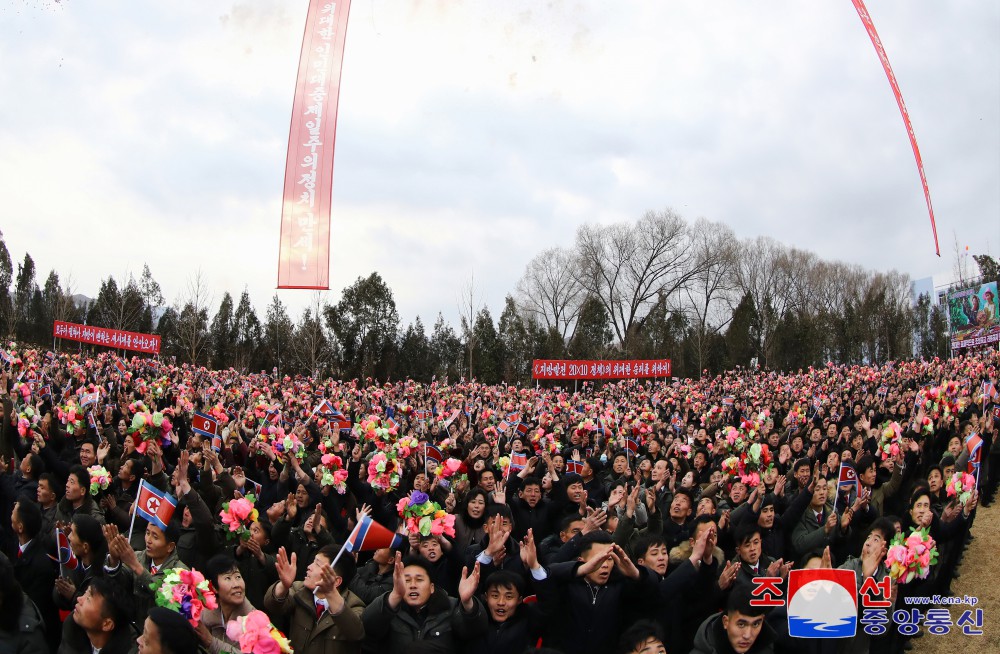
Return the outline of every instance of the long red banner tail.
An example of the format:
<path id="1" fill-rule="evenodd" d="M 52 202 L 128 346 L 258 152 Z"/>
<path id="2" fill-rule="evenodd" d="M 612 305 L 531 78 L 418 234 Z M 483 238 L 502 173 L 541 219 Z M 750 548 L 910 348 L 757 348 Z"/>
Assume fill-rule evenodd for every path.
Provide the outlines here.
<path id="1" fill-rule="evenodd" d="M 278 288 L 328 289 L 331 204 L 335 138 L 341 73 L 350 0 L 311 0 L 309 5 L 293 104 L 284 182 L 279 260 Z"/>
<path id="2" fill-rule="evenodd" d="M 852 0 L 857 12 L 867 31 L 885 71 L 899 108 L 907 131 L 921 181 L 933 232 L 936 253 L 940 258 L 940 252 L 935 218 L 927 181 L 920 153 L 913 128 L 898 84 L 890 65 L 887 55 L 863 0 Z"/>

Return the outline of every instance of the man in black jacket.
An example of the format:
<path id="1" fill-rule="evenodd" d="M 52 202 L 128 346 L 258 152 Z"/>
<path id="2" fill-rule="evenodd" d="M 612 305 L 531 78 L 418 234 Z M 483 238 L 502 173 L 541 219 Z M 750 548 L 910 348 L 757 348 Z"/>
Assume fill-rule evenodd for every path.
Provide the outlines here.
<path id="1" fill-rule="evenodd" d="M 531 574 L 531 584 L 537 594 L 537 602 L 525 603 L 526 586 L 523 579 L 517 574 L 505 571 L 496 572 L 484 584 L 484 595 L 488 619 L 488 630 L 483 636 L 470 642 L 466 651 L 470 654 L 506 654 L 510 652 L 520 652 L 535 645 L 543 632 L 545 622 L 549 615 L 546 611 L 552 609 L 552 583 L 545 570 L 538 561 L 533 535 L 529 532 L 522 543 L 520 551 L 522 561 Z"/>
<path id="2" fill-rule="evenodd" d="M 532 476 L 521 477 L 517 475 L 510 475 L 506 487 L 506 500 L 510 507 L 515 528 L 512 536 L 518 540 L 523 540 L 530 528 L 540 541 L 551 533 L 550 500 L 543 497 L 542 483 L 539 478 Z"/>
<path id="3" fill-rule="evenodd" d="M 691 654 L 725 654 L 733 652 L 737 654 L 769 654 L 773 653 L 774 632 L 765 622 L 765 607 L 755 607 L 750 604 L 751 593 L 750 589 L 737 589 L 730 596 L 724 613 L 716 614 L 705 620 L 698 629 Z"/>
<path id="4" fill-rule="evenodd" d="M 19 543 L 13 559 L 14 576 L 28 597 L 35 603 L 46 625 L 46 638 L 53 650 L 58 645 L 60 628 L 58 615 L 52 595 L 56 577 L 56 565 L 48 556 L 48 544 L 52 544 L 53 540 L 40 533 L 42 518 L 40 509 L 36 503 L 20 501 L 15 503 L 11 518 L 11 527 Z"/>
<path id="5" fill-rule="evenodd" d="M 564 651 L 585 654 L 600 654 L 614 650 L 623 624 L 623 609 L 625 602 L 641 596 L 649 597 L 658 592 L 657 576 L 645 567 L 637 568 L 606 531 L 596 531 L 582 538 L 580 560 L 552 565 L 549 573 L 558 591 L 552 612 L 555 616 L 544 642 Z"/>
<path id="6" fill-rule="evenodd" d="M 377 644 L 376 650 L 384 654 L 402 654 L 415 651 L 437 654 L 452 654 L 459 651 L 469 641 L 482 635 L 486 629 L 486 613 L 480 602 L 474 596 L 479 580 L 479 565 L 469 574 L 464 567 L 459 587 L 459 599 L 450 598 L 443 589 L 436 588 L 431 581 L 431 568 L 422 557 L 407 557 L 405 564 L 397 552 L 394 565 L 393 588 L 365 608 L 362 617 L 367 641 Z"/>

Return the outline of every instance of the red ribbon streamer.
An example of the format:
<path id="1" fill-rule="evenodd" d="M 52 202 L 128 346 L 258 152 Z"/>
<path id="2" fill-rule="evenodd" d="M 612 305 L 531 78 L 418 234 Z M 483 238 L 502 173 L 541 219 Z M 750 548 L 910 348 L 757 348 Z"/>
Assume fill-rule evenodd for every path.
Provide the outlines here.
<path id="1" fill-rule="evenodd" d="M 928 210 L 934 238 L 936 254 L 940 257 L 940 251 L 933 208 L 928 185 L 920 153 L 913 128 L 898 84 L 889 62 L 887 55 L 863 0 L 852 0 L 860 18 L 866 29 L 883 67 L 893 92 L 907 131 L 919 174 Z"/>

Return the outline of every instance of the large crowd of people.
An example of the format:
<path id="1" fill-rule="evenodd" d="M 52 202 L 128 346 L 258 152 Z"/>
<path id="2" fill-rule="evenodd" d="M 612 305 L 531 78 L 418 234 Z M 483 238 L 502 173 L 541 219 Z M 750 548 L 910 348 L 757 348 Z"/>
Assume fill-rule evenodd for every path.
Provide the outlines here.
<path id="1" fill-rule="evenodd" d="M 779 590 L 792 570 L 837 568 L 855 571 L 858 587 L 890 577 L 885 600 L 902 609 L 906 597 L 949 597 L 979 504 L 987 505 L 1000 471 L 995 386 L 1000 356 L 992 350 L 946 360 L 894 362 L 883 366 L 826 366 L 789 373 L 743 368 L 699 379 L 637 379 L 559 387 L 488 386 L 472 381 L 344 381 L 220 371 L 110 353 L 56 353 L 11 344 L 0 353 L 0 503 L 9 519 L 0 528 L 0 651 L 92 654 L 222 652 L 514 654 L 530 651 L 576 654 L 637 653 L 900 652 L 928 630 L 862 621 L 853 637 L 831 640 L 794 638 L 789 634 L 787 605 L 761 606 L 759 578 L 775 578 Z M 934 538 L 936 553 L 920 575 L 899 578 L 886 558 L 891 541 L 916 529 Z M 973 475 L 974 488 L 954 489 L 963 472 Z"/>

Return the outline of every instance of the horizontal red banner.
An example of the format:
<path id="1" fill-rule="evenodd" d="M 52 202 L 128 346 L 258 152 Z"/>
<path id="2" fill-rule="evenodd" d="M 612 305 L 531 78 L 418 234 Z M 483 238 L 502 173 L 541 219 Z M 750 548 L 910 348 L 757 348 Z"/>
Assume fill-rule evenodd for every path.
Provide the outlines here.
<path id="1" fill-rule="evenodd" d="M 666 360 L 533 360 L 532 379 L 618 379 L 666 377 L 671 375 L 671 360 Z"/>
<path id="2" fill-rule="evenodd" d="M 63 322 L 55 320 L 53 330 L 53 337 L 96 345 L 153 354 L 159 354 L 161 345 L 161 337 L 157 335 L 131 332 Z"/>

